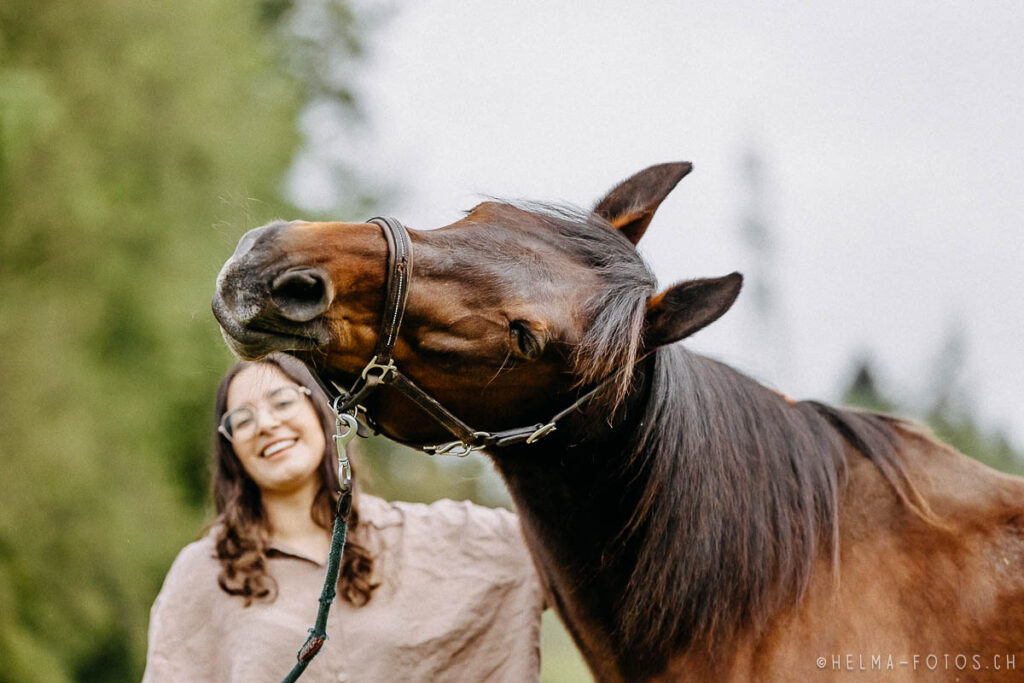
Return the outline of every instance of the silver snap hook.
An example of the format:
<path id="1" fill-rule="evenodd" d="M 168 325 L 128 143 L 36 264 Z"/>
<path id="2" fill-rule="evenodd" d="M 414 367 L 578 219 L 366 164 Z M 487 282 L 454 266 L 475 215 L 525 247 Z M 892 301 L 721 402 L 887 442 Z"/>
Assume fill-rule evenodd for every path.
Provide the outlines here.
<path id="1" fill-rule="evenodd" d="M 354 416 L 348 413 L 337 414 L 336 433 L 333 437 L 338 452 L 339 470 L 339 483 L 343 491 L 351 486 L 351 468 L 347 453 L 347 444 L 357 435 L 358 427 L 358 422 Z"/>

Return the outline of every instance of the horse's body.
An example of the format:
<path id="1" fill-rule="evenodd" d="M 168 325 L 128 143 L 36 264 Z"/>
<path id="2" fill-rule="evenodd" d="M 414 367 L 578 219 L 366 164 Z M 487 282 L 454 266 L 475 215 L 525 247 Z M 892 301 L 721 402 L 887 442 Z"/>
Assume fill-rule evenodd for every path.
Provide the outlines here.
<path id="1" fill-rule="evenodd" d="M 1010 680 L 1024 678 L 1024 480 L 992 472 L 902 421 L 786 399 L 726 367 L 672 344 L 723 315 L 739 291 L 739 276 L 685 282 L 655 295 L 653 279 L 633 250 L 661 200 L 690 168 L 678 164 L 653 167 L 618 186 L 589 215 L 487 203 L 445 230 L 412 233 L 415 256 L 406 322 L 395 349 L 396 362 L 454 413 L 481 429 L 496 430 L 543 420 L 609 375 L 608 387 L 544 440 L 489 450 L 515 500 L 529 547 L 550 598 L 599 681 L 669 680 L 789 681 L 858 675 L 897 680 L 930 674 L 941 680 Z M 288 349 L 342 384 L 350 382 L 369 359 L 381 318 L 387 249 L 376 225 L 277 223 L 247 234 L 220 276 L 214 309 L 230 344 L 243 357 Z M 404 398 L 384 388 L 366 405 L 386 434 L 411 442 L 445 438 L 443 432 Z"/>
<path id="2" fill-rule="evenodd" d="M 874 671 L 876 677 L 902 681 L 934 672 L 937 680 L 1002 680 L 1023 674 L 1004 670 L 1020 662 L 1024 616 L 1024 481 L 993 471 L 939 443 L 912 424 L 882 422 L 892 428 L 898 471 L 914 484 L 927 513 L 909 506 L 873 462 L 849 443 L 841 449 L 846 471 L 836 499 L 838 557 L 834 563 L 827 529 L 819 533 L 819 551 L 789 560 L 810 560 L 804 597 L 784 580 L 802 572 L 791 565 L 788 573 L 773 569 L 768 557 L 749 555 L 720 538 L 703 535 L 716 528 L 723 537 L 754 526 L 766 551 L 776 534 L 771 524 L 817 527 L 821 520 L 801 518 L 800 510 L 790 508 L 775 521 L 749 509 L 746 516 L 734 515 L 737 498 L 771 495 L 772 482 L 743 474 L 701 493 L 692 484 L 680 493 L 691 498 L 692 512 L 706 511 L 714 520 L 690 520 L 702 537 L 693 539 L 670 513 L 660 527 L 639 530 L 654 546 L 646 556 L 630 544 L 604 549 L 614 532 L 625 527 L 638 496 L 624 482 L 650 483 L 643 466 L 610 472 L 597 464 L 619 461 L 629 446 L 611 441 L 579 444 L 580 458 L 566 458 L 557 444 L 543 444 L 537 451 L 496 455 L 496 462 L 513 492 L 533 554 L 557 607 L 599 680 L 676 680 L 793 681 Z M 690 592 L 683 581 L 657 587 L 658 566 L 636 569 L 636 560 L 661 560 L 668 576 L 696 546 L 704 553 L 709 565 L 689 568 L 693 576 L 708 570 L 706 589 L 740 596 Z M 716 625 L 691 622 L 688 630 L 675 630 L 692 618 L 693 605 L 705 606 Z M 782 410 L 800 409 L 778 398 Z M 623 632 L 624 624 L 635 624 L 633 636 Z M 669 453 L 669 457 L 687 458 L 686 452 Z M 671 540 L 661 544 L 659 534 L 669 534 Z"/>

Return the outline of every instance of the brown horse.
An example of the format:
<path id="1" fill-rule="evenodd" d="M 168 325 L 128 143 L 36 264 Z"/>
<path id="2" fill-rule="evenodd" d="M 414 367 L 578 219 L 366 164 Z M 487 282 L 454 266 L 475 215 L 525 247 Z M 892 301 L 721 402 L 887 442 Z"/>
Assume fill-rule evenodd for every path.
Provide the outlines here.
<path id="1" fill-rule="evenodd" d="M 542 440 L 487 449 L 514 497 L 531 553 L 553 604 L 599 681 L 678 680 L 792 681 L 860 675 L 879 679 L 1021 680 L 1024 669 L 1024 480 L 995 472 L 939 443 L 916 425 L 885 416 L 837 409 L 813 401 L 794 402 L 676 343 L 724 314 L 740 291 L 740 275 L 681 282 L 657 294 L 654 278 L 634 249 L 662 200 L 691 168 L 680 162 L 648 168 L 618 185 L 589 212 L 544 205 L 486 202 L 442 230 L 410 231 L 414 256 L 407 308 L 393 356 L 400 369 L 467 424 L 489 431 L 542 422 L 609 377 L 603 388 Z M 389 247 L 378 224 L 276 222 L 245 234 L 219 277 L 213 309 L 233 350 L 244 358 L 288 350 L 346 387 L 367 363 L 377 341 L 385 299 Z M 451 436 L 395 389 L 383 386 L 366 404 L 383 433 L 404 441 L 450 440 Z"/>

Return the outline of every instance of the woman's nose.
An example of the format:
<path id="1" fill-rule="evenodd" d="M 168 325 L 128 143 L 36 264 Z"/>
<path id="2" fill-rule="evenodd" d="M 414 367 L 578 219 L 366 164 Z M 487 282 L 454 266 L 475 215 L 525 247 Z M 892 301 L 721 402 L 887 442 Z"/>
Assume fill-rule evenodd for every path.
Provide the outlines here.
<path id="1" fill-rule="evenodd" d="M 281 420 L 277 414 L 272 410 L 265 406 L 259 406 L 257 409 L 257 423 L 259 426 L 261 431 L 269 431 L 281 424 Z"/>

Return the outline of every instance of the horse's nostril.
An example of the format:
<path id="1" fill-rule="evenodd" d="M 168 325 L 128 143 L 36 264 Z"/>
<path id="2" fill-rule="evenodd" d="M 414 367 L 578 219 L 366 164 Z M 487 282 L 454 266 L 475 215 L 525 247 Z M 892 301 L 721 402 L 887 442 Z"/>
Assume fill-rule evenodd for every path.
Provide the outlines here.
<path id="1" fill-rule="evenodd" d="M 327 277 L 319 270 L 311 268 L 298 268 L 288 270 L 275 278 L 271 284 L 271 297 L 282 315 L 288 319 L 299 322 L 306 322 L 325 312 L 330 305 L 331 293 Z"/>
<path id="2" fill-rule="evenodd" d="M 301 298 L 312 294 L 319 298 L 320 293 L 323 289 L 323 282 L 319 274 L 314 271 L 303 269 L 289 271 L 275 278 L 272 284 L 272 291 L 277 295 Z"/>

